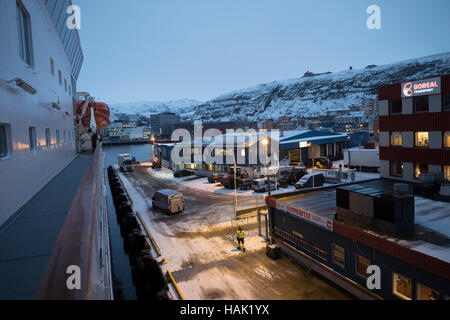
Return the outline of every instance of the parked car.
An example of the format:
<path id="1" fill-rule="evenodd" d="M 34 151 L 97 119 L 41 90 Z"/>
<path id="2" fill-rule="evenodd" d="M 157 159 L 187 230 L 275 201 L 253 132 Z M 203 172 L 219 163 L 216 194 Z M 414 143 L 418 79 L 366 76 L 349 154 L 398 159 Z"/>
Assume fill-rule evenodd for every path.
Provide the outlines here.
<path id="1" fill-rule="evenodd" d="M 300 167 L 295 167 L 292 171 L 290 176 L 288 180 L 288 182 L 290 185 L 294 185 L 304 176 L 308 174 L 307 170 L 305 166 L 298 166 Z"/>
<path id="2" fill-rule="evenodd" d="M 248 190 L 252 188 L 253 183 L 253 179 L 247 178 L 237 179 L 237 188 L 241 189 L 242 190 Z"/>
<path id="3" fill-rule="evenodd" d="M 192 176 L 193 174 L 193 173 L 187 170 L 178 170 L 180 171 L 176 171 L 173 173 L 174 177 L 178 178 L 181 177 Z"/>
<path id="4" fill-rule="evenodd" d="M 262 179 L 257 179 L 253 181 L 252 185 L 252 189 L 256 192 L 267 192 L 269 189 L 267 178 L 260 178 Z M 271 180 L 270 181 L 270 190 L 274 190 L 279 186 L 275 181 Z"/>
<path id="5" fill-rule="evenodd" d="M 318 187 L 323 186 L 325 181 L 324 177 L 322 173 L 312 173 L 304 176 L 294 185 L 297 189 Z"/>
<path id="6" fill-rule="evenodd" d="M 219 174 L 213 174 L 208 177 L 208 182 L 213 183 L 217 183 L 221 181 L 223 177 L 223 175 Z"/>
<path id="7" fill-rule="evenodd" d="M 160 190 L 155 193 L 152 199 L 153 208 L 161 210 L 169 214 L 174 214 L 179 213 L 184 211 L 184 198 L 182 193 L 169 189 L 163 189 L 165 190 Z"/>

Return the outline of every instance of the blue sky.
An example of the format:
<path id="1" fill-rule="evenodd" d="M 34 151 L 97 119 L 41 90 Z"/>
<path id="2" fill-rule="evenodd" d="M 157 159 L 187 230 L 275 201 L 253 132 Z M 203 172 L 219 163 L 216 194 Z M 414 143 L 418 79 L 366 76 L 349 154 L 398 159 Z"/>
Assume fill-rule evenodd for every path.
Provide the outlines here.
<path id="1" fill-rule="evenodd" d="M 413 0 L 341 0 L 160 0 L 73 0 L 81 9 L 82 28 L 80 34 L 85 60 L 78 82 L 78 91 L 88 91 L 99 99 L 108 103 L 147 101 L 162 101 L 190 98 L 205 101 L 224 93 L 262 83 L 302 76 L 307 69 L 314 72 L 341 71 L 349 67 L 362 68 L 370 64 L 381 64 L 450 51 L 450 42 L 448 38 L 450 30 L 450 0 L 417 1 Z M 366 27 L 367 7 L 374 4 L 381 8 L 382 30 L 370 30 Z"/>

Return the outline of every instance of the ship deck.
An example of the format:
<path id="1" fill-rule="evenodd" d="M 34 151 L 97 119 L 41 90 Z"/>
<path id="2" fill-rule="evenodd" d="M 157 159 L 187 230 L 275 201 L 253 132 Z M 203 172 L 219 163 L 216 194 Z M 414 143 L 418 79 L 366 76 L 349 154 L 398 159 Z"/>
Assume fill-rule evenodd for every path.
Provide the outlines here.
<path id="1" fill-rule="evenodd" d="M 29 300 L 35 298 L 43 274 L 49 261 L 53 248 L 82 179 L 92 159 L 92 155 L 79 155 L 61 172 L 41 190 L 18 212 L 12 220 L 0 229 L 0 300 Z"/>

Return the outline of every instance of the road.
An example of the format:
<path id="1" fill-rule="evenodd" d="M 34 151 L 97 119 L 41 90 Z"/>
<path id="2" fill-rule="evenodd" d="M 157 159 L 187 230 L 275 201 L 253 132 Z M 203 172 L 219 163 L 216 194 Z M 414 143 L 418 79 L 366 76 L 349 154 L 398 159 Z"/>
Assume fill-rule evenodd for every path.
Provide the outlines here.
<path id="1" fill-rule="evenodd" d="M 211 207 L 216 208 L 218 214 L 231 212 L 228 207 L 233 205 L 233 195 L 219 195 L 199 190 L 185 188 L 171 179 L 159 178 L 157 173 L 151 174 L 146 169 L 137 167 L 134 173 L 121 174 L 125 185 L 134 203 L 134 209 L 140 212 L 144 221 L 154 238 L 167 262 L 162 271 L 170 270 L 178 284 L 185 298 L 196 300 L 224 299 L 263 300 L 329 300 L 352 299 L 349 295 L 326 280 L 298 265 L 286 257 L 276 261 L 269 259 L 265 253 L 266 241 L 256 233 L 257 222 L 255 218 L 232 222 L 228 219 L 211 219 Z M 155 190 L 169 188 L 184 192 L 186 209 L 183 214 L 171 216 L 155 211 L 151 207 L 151 198 Z M 246 253 L 237 250 L 233 235 L 238 225 L 242 225 L 246 233 Z"/>

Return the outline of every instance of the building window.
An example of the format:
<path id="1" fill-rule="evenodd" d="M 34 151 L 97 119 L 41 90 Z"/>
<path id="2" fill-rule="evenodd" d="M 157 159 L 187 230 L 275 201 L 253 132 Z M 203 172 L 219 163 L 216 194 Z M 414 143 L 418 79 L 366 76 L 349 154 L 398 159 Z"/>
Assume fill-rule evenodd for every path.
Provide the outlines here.
<path id="1" fill-rule="evenodd" d="M 424 112 L 428 112 L 429 110 L 429 97 L 427 96 L 419 96 L 413 98 L 414 110 L 417 113 Z"/>
<path id="2" fill-rule="evenodd" d="M 443 111 L 450 111 L 450 93 L 445 93 L 447 94 L 443 94 Z"/>
<path id="3" fill-rule="evenodd" d="M 18 1 L 16 4 L 17 18 L 19 38 L 19 42 L 20 56 L 28 65 L 32 66 L 32 54 L 31 47 L 32 49 L 31 34 L 31 30 L 30 17 L 28 13 L 22 3 Z"/>
<path id="4" fill-rule="evenodd" d="M 444 166 L 444 179 L 445 179 L 450 182 L 450 166 Z"/>
<path id="5" fill-rule="evenodd" d="M 444 148 L 450 148 L 450 131 L 445 131 L 444 134 L 443 138 L 443 142 Z"/>
<path id="6" fill-rule="evenodd" d="M 60 145 L 60 131 L 58 128 L 56 131 L 56 144 L 59 145 Z"/>
<path id="7" fill-rule="evenodd" d="M 0 124 L 0 159 L 2 159 L 8 157 L 9 153 L 9 143 L 8 134 L 9 130 L 8 125 L 4 124 Z"/>
<path id="8" fill-rule="evenodd" d="M 392 132 L 391 135 L 391 146 L 401 146 L 403 145 L 402 134 L 401 132 Z"/>
<path id="9" fill-rule="evenodd" d="M 415 135 L 415 146 L 418 147 L 428 147 L 429 145 L 429 132 L 416 132 Z"/>
<path id="10" fill-rule="evenodd" d="M 393 114 L 401 114 L 402 112 L 402 100 L 400 99 L 398 100 L 394 100 L 390 101 L 390 113 Z"/>
<path id="11" fill-rule="evenodd" d="M 46 128 L 45 131 L 46 144 L 47 148 L 50 148 L 51 144 L 51 136 L 50 129 L 48 128 Z"/>
<path id="12" fill-rule="evenodd" d="M 321 144 L 320 147 L 320 156 L 322 157 L 326 157 L 327 155 L 327 145 L 325 144 Z"/>
<path id="13" fill-rule="evenodd" d="M 402 162 L 391 161 L 390 164 L 390 172 L 391 176 L 403 177 L 403 170 L 404 166 Z"/>
<path id="14" fill-rule="evenodd" d="M 344 268 L 345 268 L 345 249 L 342 247 L 335 244 L 333 244 L 333 262 L 338 265 L 339 265 Z"/>
<path id="15" fill-rule="evenodd" d="M 361 276 L 361 277 L 366 278 L 368 277 L 367 270 L 370 265 L 371 265 L 370 260 L 362 256 L 358 255 L 356 255 L 356 273 Z"/>
<path id="16" fill-rule="evenodd" d="M 439 300 L 440 298 L 440 293 L 437 291 L 421 284 L 419 282 L 417 285 L 417 300 Z"/>
<path id="17" fill-rule="evenodd" d="M 414 169 L 415 167 L 414 174 L 414 178 L 417 179 L 419 178 L 421 174 L 427 174 L 429 169 L 428 168 L 428 164 L 420 164 L 416 163 Z"/>
<path id="18" fill-rule="evenodd" d="M 30 151 L 36 151 L 37 147 L 37 141 L 36 132 L 36 128 L 34 127 L 29 127 L 29 143 Z"/>
<path id="19" fill-rule="evenodd" d="M 59 81 L 60 86 L 62 83 L 62 74 L 61 70 L 58 71 Z"/>
<path id="20" fill-rule="evenodd" d="M 394 272 L 393 275 L 393 293 L 403 299 L 408 300 L 412 300 L 412 280 L 400 274 Z"/>
<path id="21" fill-rule="evenodd" d="M 55 68 L 54 61 L 52 57 L 50 57 L 50 67 L 51 73 L 54 77 L 55 73 Z"/>

